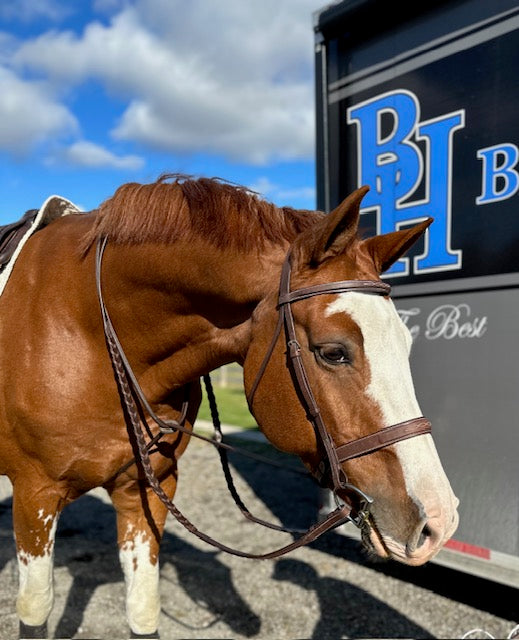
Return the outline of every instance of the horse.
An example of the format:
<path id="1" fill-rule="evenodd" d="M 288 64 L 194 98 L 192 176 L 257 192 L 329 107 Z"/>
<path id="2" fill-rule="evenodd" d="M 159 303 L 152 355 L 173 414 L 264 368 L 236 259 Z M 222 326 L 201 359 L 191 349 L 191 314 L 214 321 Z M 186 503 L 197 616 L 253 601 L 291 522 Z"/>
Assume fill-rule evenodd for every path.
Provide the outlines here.
<path id="1" fill-rule="evenodd" d="M 326 527 L 339 523 L 352 509 L 365 546 L 378 556 L 413 565 L 424 564 L 438 552 L 457 527 L 457 503 L 415 395 L 409 363 L 411 336 L 401 321 L 380 275 L 420 238 L 432 220 L 426 219 L 411 228 L 364 239 L 359 231 L 360 206 L 368 187 L 357 189 L 330 214 L 275 206 L 243 187 L 217 179 L 170 175 L 149 184 L 124 183 L 94 211 L 63 216 L 32 235 L 21 251 L 0 300 L 0 473 L 9 477 L 13 487 L 13 525 L 20 578 L 16 606 L 23 637 L 43 637 L 53 602 L 52 568 L 55 530 L 60 512 L 68 504 L 95 487 L 105 487 L 116 510 L 118 550 L 126 584 L 126 614 L 132 637 L 158 637 L 159 599 L 159 549 L 166 516 L 178 482 L 177 462 L 187 446 L 201 399 L 200 377 L 229 362 L 241 363 L 250 410 L 267 439 L 280 450 L 299 456 L 305 467 L 349 509 Z M 125 394 L 107 343 L 106 320 L 108 316 L 136 384 L 159 423 L 170 425 L 145 466 L 128 422 L 132 407 L 123 401 Z M 145 416 L 149 438 L 157 438 L 159 427 Z M 146 474 L 152 473 L 158 486 L 151 487 Z"/>

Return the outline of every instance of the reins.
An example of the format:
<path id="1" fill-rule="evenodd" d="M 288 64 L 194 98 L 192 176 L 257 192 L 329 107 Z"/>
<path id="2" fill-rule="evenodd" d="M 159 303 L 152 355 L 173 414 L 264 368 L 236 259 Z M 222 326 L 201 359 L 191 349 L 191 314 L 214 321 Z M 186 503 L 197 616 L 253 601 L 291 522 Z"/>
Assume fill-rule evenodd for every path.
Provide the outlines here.
<path id="1" fill-rule="evenodd" d="M 292 303 L 320 294 L 356 291 L 379 295 L 388 295 L 390 286 L 379 281 L 346 281 L 324 284 L 290 291 L 290 252 L 286 256 L 281 275 L 278 303 L 278 320 L 273 338 L 255 379 L 248 399 L 250 407 L 284 325 L 288 352 L 288 362 L 295 386 L 299 390 L 308 419 L 312 424 L 319 442 L 325 454 L 318 468 L 312 474 L 320 483 L 330 476 L 337 508 L 291 543 L 269 553 L 252 554 L 226 546 L 200 531 L 182 514 L 163 490 L 153 470 L 150 459 L 150 451 L 164 433 L 185 433 L 208 442 L 218 449 L 224 473 L 231 495 L 245 517 L 263 526 L 292 533 L 296 532 L 265 521 L 252 515 L 242 502 L 233 483 L 226 451 L 245 452 L 222 442 L 222 433 L 209 376 L 205 377 L 215 430 L 213 438 L 201 436 L 185 426 L 188 407 L 188 388 L 183 404 L 179 421 L 164 420 L 157 416 L 148 402 L 131 367 L 117 336 L 103 298 L 101 283 L 102 258 L 107 242 L 106 237 L 98 240 L 96 251 L 96 283 L 107 346 L 126 415 L 135 436 L 140 462 L 149 485 L 173 516 L 188 530 L 202 540 L 223 551 L 240 557 L 262 559 L 276 558 L 313 541 L 327 531 L 347 522 L 352 522 L 360 528 L 368 517 L 372 499 L 348 481 L 340 463 L 350 458 L 365 455 L 404 439 L 430 432 L 430 423 L 423 417 L 387 427 L 375 433 L 337 447 L 327 429 L 309 383 L 296 334 L 294 319 L 290 308 Z M 145 412 L 158 425 L 159 433 L 146 443 L 142 425 L 151 434 L 144 416 Z M 338 493 L 339 489 L 355 495 L 359 502 L 352 516 L 353 506 L 339 501 Z M 267 459 L 247 451 L 248 456 L 272 464 Z M 132 459 L 123 469 L 134 463 Z"/>
<path id="2" fill-rule="evenodd" d="M 102 259 L 107 240 L 103 238 L 96 246 L 96 284 L 101 310 L 106 341 L 114 372 L 128 421 L 135 437 L 141 465 L 149 485 L 171 514 L 190 532 L 205 542 L 232 555 L 254 559 L 272 559 L 286 554 L 313 541 L 327 531 L 347 522 L 351 509 L 346 505 L 340 505 L 322 521 L 309 528 L 300 538 L 274 551 L 262 554 L 254 554 L 235 549 L 221 543 L 201 531 L 185 517 L 163 490 L 151 464 L 149 447 L 144 438 L 142 423 L 144 421 L 138 403 L 144 406 L 149 416 L 159 427 L 162 434 L 177 431 L 196 437 L 217 446 L 220 451 L 224 449 L 237 451 L 237 449 L 218 441 L 221 436 L 221 430 L 217 431 L 220 435 L 213 439 L 196 434 L 178 421 L 165 421 L 157 416 L 147 401 L 125 355 L 114 328 L 104 301 L 101 284 L 101 271 Z M 255 522 L 271 528 L 286 530 L 277 526 L 252 516 L 240 499 L 242 513 Z M 230 471 L 227 465 L 226 477 L 230 477 Z M 258 459 L 257 455 L 253 455 L 249 456 Z"/>
<path id="3" fill-rule="evenodd" d="M 222 468 L 227 484 L 229 491 L 239 509 L 245 517 L 251 521 L 261 525 L 275 530 L 293 534 L 301 534 L 306 532 L 304 530 L 288 528 L 269 522 L 252 515 L 243 502 L 236 489 L 230 469 L 226 448 L 222 447 L 223 443 L 222 440 L 223 436 L 215 397 L 210 377 L 208 374 L 203 376 L 205 386 L 212 417 L 216 440 L 215 444 L 219 454 Z M 292 466 L 288 466 L 262 456 L 253 456 L 261 462 L 283 469 L 283 470 L 298 473 L 306 477 L 311 477 L 310 472 L 298 469 Z M 234 448 L 233 451 L 239 454 L 247 456 L 250 452 L 240 448 Z"/>

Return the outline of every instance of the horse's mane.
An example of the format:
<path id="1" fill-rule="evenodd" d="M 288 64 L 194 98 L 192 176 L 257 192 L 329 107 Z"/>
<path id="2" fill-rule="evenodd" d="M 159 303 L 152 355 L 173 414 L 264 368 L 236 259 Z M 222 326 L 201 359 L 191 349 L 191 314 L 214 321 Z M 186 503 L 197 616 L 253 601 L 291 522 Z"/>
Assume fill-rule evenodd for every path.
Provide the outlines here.
<path id="1" fill-rule="evenodd" d="M 302 231 L 310 226 L 324 214 L 315 211 L 297 210 L 287 207 L 280 208 L 262 199 L 255 193 L 243 187 L 217 179 L 200 178 L 194 179 L 181 175 L 162 175 L 156 182 L 150 184 L 128 183 L 118 188 L 114 195 L 102 203 L 98 209 L 94 225 L 85 240 L 86 249 L 100 236 L 107 236 L 111 241 L 121 244 L 168 243 L 197 236 L 221 248 L 230 247 L 244 251 L 263 246 L 265 242 L 279 243 L 284 240 L 291 241 Z"/>

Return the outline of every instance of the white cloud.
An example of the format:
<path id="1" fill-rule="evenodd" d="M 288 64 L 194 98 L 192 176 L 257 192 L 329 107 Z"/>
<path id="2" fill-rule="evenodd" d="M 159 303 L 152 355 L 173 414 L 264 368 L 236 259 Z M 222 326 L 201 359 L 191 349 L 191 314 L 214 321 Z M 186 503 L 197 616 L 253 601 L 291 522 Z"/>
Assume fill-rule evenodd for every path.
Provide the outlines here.
<path id="1" fill-rule="evenodd" d="M 25 81 L 17 76 L 10 70 L 0 67 L 0 147 L 18 153 L 26 153 L 32 145 L 43 140 L 73 132 L 77 129 L 77 121 L 70 111 L 64 106 L 55 100 L 43 83 Z"/>
<path id="2" fill-rule="evenodd" d="M 92 22 L 81 36 L 66 32 L 50 32 L 20 46 L 14 57 L 15 64 L 45 73 L 57 83 L 75 85 L 87 78 L 98 79 L 111 91 L 130 103 L 111 133 L 116 139 L 133 141 L 174 152 L 210 151 L 237 160 L 260 164 L 279 159 L 312 158 L 314 138 L 312 13 L 319 5 L 313 0 L 264 0 L 260 4 L 231 0 L 209 3 L 205 0 L 140 0 L 121 10 L 108 26 Z M 106 1 L 100 0 L 98 6 L 106 6 Z"/>
<path id="3" fill-rule="evenodd" d="M 307 186 L 288 188 L 272 182 L 267 176 L 261 176 L 253 184 L 249 185 L 250 189 L 266 199 L 273 202 L 279 206 L 288 206 L 296 208 L 313 208 L 316 195 L 315 187 L 311 186 Z"/>
<path id="4" fill-rule="evenodd" d="M 15 2 L 4 2 L 0 3 L 0 19 L 5 20 L 14 20 L 22 22 L 31 22 L 43 18 L 49 19 L 56 22 L 61 20 L 71 12 L 71 7 L 57 0 L 18 0 Z"/>
<path id="5" fill-rule="evenodd" d="M 101 168 L 101 167 L 132 170 L 141 168 L 144 164 L 144 160 L 138 156 L 134 155 L 130 155 L 118 156 L 105 148 L 89 141 L 77 141 L 68 147 L 60 156 L 61 161 L 69 162 L 75 165 L 90 168 Z"/>

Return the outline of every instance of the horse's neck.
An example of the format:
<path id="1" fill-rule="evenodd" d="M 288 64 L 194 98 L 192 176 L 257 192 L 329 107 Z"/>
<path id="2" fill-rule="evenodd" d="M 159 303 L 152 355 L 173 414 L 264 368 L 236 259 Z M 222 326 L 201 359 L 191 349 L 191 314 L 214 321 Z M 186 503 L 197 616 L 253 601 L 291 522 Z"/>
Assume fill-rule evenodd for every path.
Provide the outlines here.
<path id="1" fill-rule="evenodd" d="M 173 247 L 113 247 L 107 253 L 103 273 L 107 273 L 106 294 L 107 306 L 113 309 L 115 326 L 123 345 L 128 345 L 128 356 L 138 369 L 143 386 L 153 401 L 158 402 L 174 389 L 223 364 L 242 360 L 250 340 L 249 319 L 258 302 L 277 287 L 281 265 L 287 247 L 274 247 L 261 253 L 250 254 L 210 250 L 206 245 L 180 244 Z"/>

